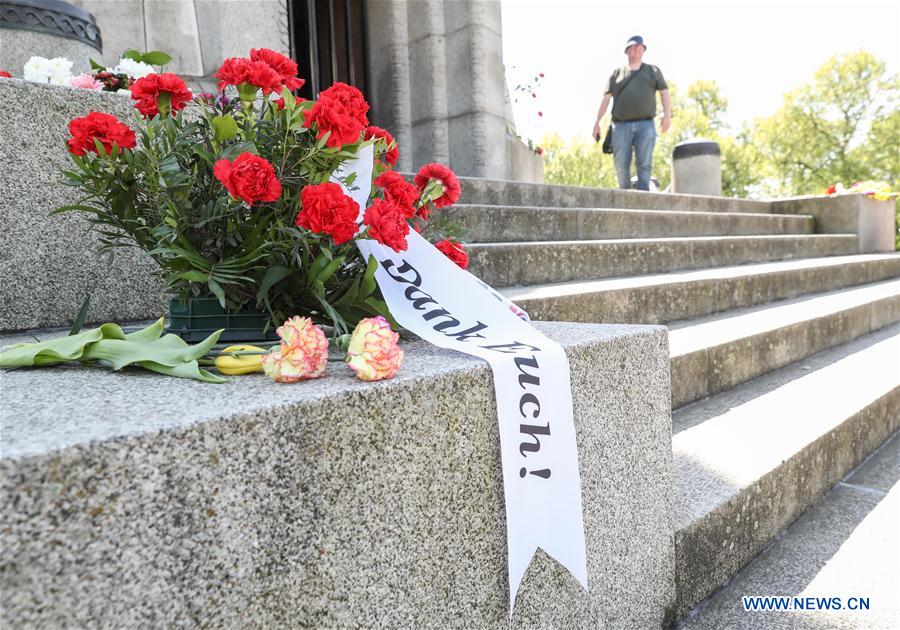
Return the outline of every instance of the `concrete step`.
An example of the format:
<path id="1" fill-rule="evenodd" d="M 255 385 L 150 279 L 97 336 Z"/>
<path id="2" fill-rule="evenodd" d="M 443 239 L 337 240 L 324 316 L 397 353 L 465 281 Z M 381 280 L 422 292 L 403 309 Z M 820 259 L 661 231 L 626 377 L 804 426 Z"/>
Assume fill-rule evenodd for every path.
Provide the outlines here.
<path id="1" fill-rule="evenodd" d="M 671 324 L 669 337 L 670 347 L 673 409 L 694 401 L 726 390 L 738 384 L 826 349 L 849 341 L 900 320 L 900 280 L 891 280 L 858 287 L 838 290 Z"/>
<path id="2" fill-rule="evenodd" d="M 869 630 L 896 630 L 900 616 L 900 526 L 900 432 L 892 437 L 777 538 L 775 542 L 747 565 L 721 589 L 690 612 L 678 630 L 757 630 L 764 618 L 768 628 L 814 630 L 829 628 Z M 805 608 L 762 612 L 745 609 L 741 597 L 755 594 L 797 596 Z M 809 609 L 805 600 L 810 597 L 829 600 L 830 609 Z M 840 607 L 836 608 L 834 598 L 840 598 Z"/>
<path id="3" fill-rule="evenodd" d="M 663 193 L 653 193 L 644 191 L 594 188 L 460 177 L 461 189 L 461 201 L 468 204 L 579 208 L 613 208 L 682 211 L 767 213 L 772 211 L 772 202 L 720 197 Z"/>
<path id="4" fill-rule="evenodd" d="M 673 447 L 675 498 L 677 610 L 680 616 L 720 586 L 847 473 L 900 427 L 900 325 L 896 325 L 811 357 L 673 413 Z M 746 594 L 795 594 L 768 590 Z"/>
<path id="5" fill-rule="evenodd" d="M 478 628 L 609 627 L 659 628 L 674 603 L 674 553 L 671 508 L 671 431 L 665 330 L 660 327 L 537 323 L 538 328 L 561 344 L 569 356 L 580 463 L 590 590 L 585 592 L 567 571 L 540 551 L 524 578 L 510 621 L 506 572 L 506 532 L 494 385 L 485 361 L 420 342 L 404 343 L 406 358 L 400 373 L 388 382 L 362 383 L 339 361 L 329 363 L 325 378 L 291 385 L 275 384 L 262 375 L 240 376 L 218 386 L 137 371 L 71 366 L 0 373 L 0 549 L 0 628 L 166 628 L 189 624 L 215 628 L 294 627 Z M 0 339 L 0 345 L 34 339 L 21 335 Z"/>
<path id="6" fill-rule="evenodd" d="M 758 262 L 856 253 L 857 235 L 824 235 L 797 235 L 673 238 L 522 242 L 514 243 L 481 243 L 468 246 L 470 263 L 469 270 L 490 285 L 502 287 L 594 279 L 616 276 L 646 274 Z"/>
<path id="7" fill-rule="evenodd" d="M 814 218 L 808 215 L 788 215 L 655 210 L 637 210 L 606 208 L 554 208 L 470 205 L 457 205 L 440 211 L 441 215 L 464 226 L 469 242 L 510 242 L 536 240 L 568 240 L 696 236 L 725 236 L 779 234 L 808 234 L 814 232 Z"/>
<path id="8" fill-rule="evenodd" d="M 665 323 L 825 291 L 900 277 L 900 254 L 880 254 L 826 257 L 754 264 L 579 282 L 556 283 L 501 289 L 504 295 L 527 311 L 536 320 L 564 321 L 642 323 Z"/>

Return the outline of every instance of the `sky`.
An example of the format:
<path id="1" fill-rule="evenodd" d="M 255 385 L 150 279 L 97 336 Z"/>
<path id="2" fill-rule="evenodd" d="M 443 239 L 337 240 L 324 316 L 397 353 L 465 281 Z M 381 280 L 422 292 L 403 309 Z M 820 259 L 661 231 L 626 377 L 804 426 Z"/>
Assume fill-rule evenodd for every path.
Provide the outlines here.
<path id="1" fill-rule="evenodd" d="M 501 0 L 504 63 L 511 97 L 516 99 L 515 86 L 530 82 L 541 71 L 545 76 L 536 87 L 537 99 L 521 93 L 513 108 L 519 135 L 537 141 L 546 133 L 557 132 L 567 138 L 577 134 L 589 139 L 605 83 L 612 71 L 625 63 L 624 44 L 631 35 L 642 35 L 647 46 L 644 61 L 658 66 L 666 78 L 683 90 L 697 79 L 715 79 L 729 104 L 726 122 L 736 129 L 757 117 L 770 115 L 782 105 L 783 94 L 813 79 L 814 71 L 835 54 L 866 50 L 885 62 L 891 72 L 900 72 L 900 0 L 815 1 L 811 0 L 696 0 L 689 2 L 615 2 L 580 0 Z M 677 116 L 677 101 L 672 106 Z"/>

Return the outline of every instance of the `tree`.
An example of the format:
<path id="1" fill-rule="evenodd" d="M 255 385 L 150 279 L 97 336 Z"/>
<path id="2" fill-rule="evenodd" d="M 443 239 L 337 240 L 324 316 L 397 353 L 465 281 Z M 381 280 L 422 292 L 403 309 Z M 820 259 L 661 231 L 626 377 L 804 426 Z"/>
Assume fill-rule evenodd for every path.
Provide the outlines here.
<path id="1" fill-rule="evenodd" d="M 573 137 L 565 142 L 559 134 L 552 134 L 544 137 L 541 143 L 544 159 L 544 176 L 547 183 L 609 188 L 616 188 L 617 181 L 612 158 L 602 152 L 600 143 Z"/>
<path id="2" fill-rule="evenodd" d="M 862 179 L 886 179 L 893 185 L 897 184 L 897 147 L 900 143 L 900 126 L 897 119 L 898 89 L 897 77 L 886 74 L 885 64 L 869 53 L 862 51 L 830 58 L 815 74 L 813 82 L 801 86 L 785 96 L 784 105 L 773 116 L 757 121 L 754 139 L 766 162 L 767 175 L 777 185 L 769 192 L 785 194 L 801 194 L 820 193 L 836 181 L 849 184 Z"/>

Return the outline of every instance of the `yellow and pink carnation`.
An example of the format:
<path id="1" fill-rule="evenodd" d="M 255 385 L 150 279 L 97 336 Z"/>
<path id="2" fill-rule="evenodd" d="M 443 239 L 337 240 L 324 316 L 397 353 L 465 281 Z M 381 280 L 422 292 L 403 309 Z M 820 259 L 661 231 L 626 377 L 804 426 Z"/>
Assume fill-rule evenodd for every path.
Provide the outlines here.
<path id="1" fill-rule="evenodd" d="M 391 378 L 399 371 L 404 355 L 398 343 L 399 335 L 391 330 L 390 325 L 384 317 L 378 316 L 361 320 L 354 330 L 350 340 L 347 355 L 347 363 L 356 373 L 358 379 L 365 381 L 373 381 Z"/>
<path id="2" fill-rule="evenodd" d="M 321 328 L 313 324 L 310 318 L 296 316 L 285 321 L 284 325 L 275 330 L 281 339 L 280 347 L 263 356 L 262 365 L 264 373 L 278 383 L 288 383 L 317 378 L 324 375 L 328 358 L 328 340 Z"/>

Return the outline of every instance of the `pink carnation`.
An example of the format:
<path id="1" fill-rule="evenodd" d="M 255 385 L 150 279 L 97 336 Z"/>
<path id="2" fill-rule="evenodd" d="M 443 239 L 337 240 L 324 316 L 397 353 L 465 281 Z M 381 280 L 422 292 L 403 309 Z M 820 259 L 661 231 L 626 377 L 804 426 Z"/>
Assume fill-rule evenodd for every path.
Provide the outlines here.
<path id="1" fill-rule="evenodd" d="M 70 87 L 100 91 L 104 88 L 102 83 L 89 74 L 84 73 L 79 75 L 75 76 L 70 79 Z"/>
<path id="2" fill-rule="evenodd" d="M 378 316 L 361 320 L 352 334 L 347 353 L 347 363 L 356 373 L 358 379 L 365 381 L 375 381 L 393 377 L 400 368 L 404 355 L 402 349 L 398 346 L 399 335 L 391 330 L 390 325 L 384 317 Z"/>
<path id="3" fill-rule="evenodd" d="M 285 383 L 296 382 L 323 376 L 327 365 L 328 351 L 328 341 L 323 331 L 308 318 L 295 316 L 286 321 L 276 331 L 282 341 L 280 347 L 263 356 L 262 363 L 264 372 L 276 382 Z"/>

